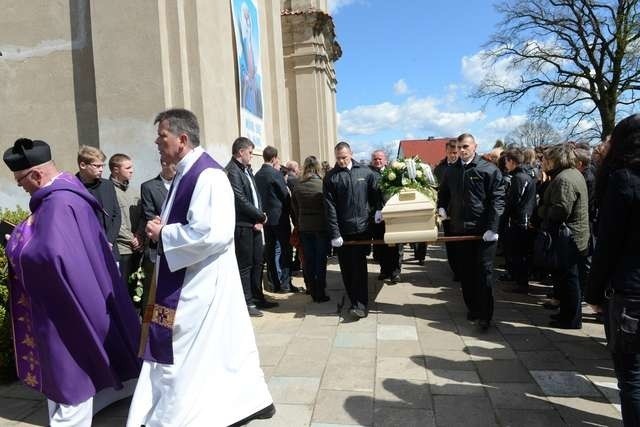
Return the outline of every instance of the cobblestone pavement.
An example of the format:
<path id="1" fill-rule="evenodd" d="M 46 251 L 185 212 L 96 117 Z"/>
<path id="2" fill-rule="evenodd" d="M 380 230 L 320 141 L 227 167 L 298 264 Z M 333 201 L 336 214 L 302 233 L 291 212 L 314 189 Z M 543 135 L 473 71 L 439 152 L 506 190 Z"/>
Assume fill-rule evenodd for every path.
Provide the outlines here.
<path id="1" fill-rule="evenodd" d="M 576 332 L 547 328 L 550 312 L 539 306 L 543 295 L 522 295 L 508 292 L 509 285 L 501 282 L 496 288 L 495 324 L 485 333 L 466 320 L 466 311 L 458 284 L 453 282 L 441 247 L 430 247 L 426 264 L 420 267 L 406 250 L 401 283 L 394 285 L 377 282 L 378 267 L 369 263 L 370 311 L 368 318 L 355 321 L 339 306 L 343 293 L 337 262 L 330 261 L 329 284 L 330 303 L 314 304 L 307 295 L 274 295 L 281 307 L 253 320 L 264 372 L 277 408 L 277 415 L 269 420 L 254 422 L 250 426 L 317 427 L 364 425 L 369 426 L 548 426 L 575 425 L 604 426 L 621 425 L 616 384 L 611 361 L 604 345 L 603 328 L 586 309 L 583 329 Z M 46 425 L 46 410 L 42 398 L 17 384 L 0 388 L 0 426 Z M 129 402 L 123 401 L 106 409 L 95 417 L 93 426 L 124 426 Z M 543 294 L 549 289 L 536 285 L 536 293 Z"/>

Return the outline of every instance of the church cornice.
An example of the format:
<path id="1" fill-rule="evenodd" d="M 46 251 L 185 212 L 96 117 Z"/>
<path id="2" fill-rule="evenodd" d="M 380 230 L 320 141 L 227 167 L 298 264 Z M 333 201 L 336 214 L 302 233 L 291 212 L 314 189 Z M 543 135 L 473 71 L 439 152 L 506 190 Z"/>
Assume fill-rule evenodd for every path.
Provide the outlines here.
<path id="1" fill-rule="evenodd" d="M 335 62 L 341 57 L 342 53 L 341 47 L 336 39 L 335 26 L 331 15 L 317 8 L 309 8 L 305 9 L 281 9 L 281 15 L 284 19 L 295 16 L 303 16 L 311 23 L 314 35 L 323 34 L 325 39 L 327 54 L 330 61 Z"/>

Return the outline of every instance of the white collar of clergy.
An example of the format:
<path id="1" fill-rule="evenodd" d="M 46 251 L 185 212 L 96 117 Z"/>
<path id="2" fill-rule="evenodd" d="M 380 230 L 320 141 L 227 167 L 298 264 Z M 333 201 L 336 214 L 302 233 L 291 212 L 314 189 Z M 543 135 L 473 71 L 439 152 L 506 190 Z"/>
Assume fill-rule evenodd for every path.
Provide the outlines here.
<path id="1" fill-rule="evenodd" d="M 198 146 L 185 155 L 176 166 L 176 175 L 183 176 L 191 167 L 204 151 L 202 147 Z"/>

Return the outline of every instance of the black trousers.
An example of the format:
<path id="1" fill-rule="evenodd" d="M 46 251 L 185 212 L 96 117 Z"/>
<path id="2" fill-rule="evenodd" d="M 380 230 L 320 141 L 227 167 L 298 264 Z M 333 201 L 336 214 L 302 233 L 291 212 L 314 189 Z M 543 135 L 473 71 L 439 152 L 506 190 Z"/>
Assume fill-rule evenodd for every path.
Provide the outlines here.
<path id="1" fill-rule="evenodd" d="M 445 245 L 448 263 L 452 272 L 453 272 L 454 276 L 458 277 L 457 264 L 458 258 L 456 252 L 459 243 L 455 242 L 446 242 Z M 450 228 L 450 220 L 442 221 L 444 236 L 451 236 L 452 234 Z"/>
<path id="2" fill-rule="evenodd" d="M 401 270 L 402 249 L 402 245 L 390 245 L 383 244 L 381 245 L 373 245 L 373 257 L 378 263 L 380 265 L 381 273 L 389 278 L 400 274 Z M 384 239 L 385 229 L 385 222 L 377 224 L 371 224 L 372 236 L 374 240 L 380 240 Z"/>
<path id="3" fill-rule="evenodd" d="M 464 301 L 470 313 L 479 319 L 484 320 L 491 320 L 493 316 L 494 303 L 492 290 L 493 284 L 493 265 L 498 242 L 486 242 L 480 241 L 457 242 L 456 257 L 456 265 L 460 266 L 459 271 L 459 278 L 461 283 Z"/>
<path id="4" fill-rule="evenodd" d="M 355 245 L 353 246 L 343 246 L 338 249 L 338 258 L 342 277 L 346 292 L 350 299 L 352 306 L 360 304 L 368 307 L 368 277 L 366 256 L 369 251 L 369 246 L 363 245 Z M 344 241 L 357 240 L 364 240 L 369 238 L 368 233 L 361 233 L 359 234 L 342 236 Z"/>
<path id="5" fill-rule="evenodd" d="M 570 249 L 571 253 L 567 257 L 568 263 L 560 270 L 554 271 L 552 274 L 555 284 L 555 292 L 560 302 L 559 320 L 575 327 L 581 326 L 582 322 L 582 316 L 580 278 L 580 274 L 587 252 L 579 252 L 574 243 Z"/>
<path id="6" fill-rule="evenodd" d="M 533 237 L 531 233 L 523 226 L 512 226 L 505 229 L 505 259 L 508 254 L 509 259 L 508 268 L 511 275 L 518 287 L 528 288 L 528 283 L 530 259 Z"/>
<path id="7" fill-rule="evenodd" d="M 142 256 L 142 252 L 136 252 L 129 254 L 119 254 L 119 269 L 122 277 L 128 289 L 129 287 L 129 278 L 131 274 L 137 270 L 140 265 L 141 258 Z"/>
<path id="8" fill-rule="evenodd" d="M 262 234 L 251 227 L 236 227 L 234 235 L 236 255 L 244 294 L 247 305 L 252 305 L 265 299 L 261 284 L 263 252 Z"/>
<path id="9" fill-rule="evenodd" d="M 265 226 L 264 229 L 265 240 L 264 255 L 266 261 L 268 277 L 275 290 L 284 289 L 289 289 L 291 282 L 290 272 L 292 253 L 292 248 L 289 242 L 291 233 L 288 225 L 286 226 L 277 225 L 273 226 Z"/>

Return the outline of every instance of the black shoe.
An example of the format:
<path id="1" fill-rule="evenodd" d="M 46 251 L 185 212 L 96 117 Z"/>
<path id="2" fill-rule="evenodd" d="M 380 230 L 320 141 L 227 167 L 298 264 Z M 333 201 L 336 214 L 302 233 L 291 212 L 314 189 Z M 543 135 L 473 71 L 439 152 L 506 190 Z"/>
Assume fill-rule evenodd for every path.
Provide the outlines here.
<path id="1" fill-rule="evenodd" d="M 330 301 L 330 297 L 326 295 L 322 295 L 324 296 L 317 297 L 313 297 L 313 302 L 319 303 L 323 303 L 329 301 Z"/>
<path id="2" fill-rule="evenodd" d="M 243 426 L 247 424 L 251 421 L 255 419 L 270 419 L 275 415 L 276 411 L 275 407 L 272 403 L 270 405 L 255 413 L 229 426 L 230 427 L 238 427 Z"/>
<path id="3" fill-rule="evenodd" d="M 357 318 L 364 318 L 368 316 L 367 309 L 362 304 L 358 303 L 357 306 L 352 306 L 350 310 L 349 311 L 351 315 Z"/>
<path id="4" fill-rule="evenodd" d="M 581 329 L 581 323 L 580 323 L 576 325 L 563 321 L 559 320 L 554 320 L 550 322 L 549 321 L 549 326 L 554 328 L 561 329 Z"/>
<path id="5" fill-rule="evenodd" d="M 263 300 L 255 303 L 255 306 L 260 309 L 268 309 L 277 307 L 280 305 L 276 302 L 264 300 Z"/>
<path id="6" fill-rule="evenodd" d="M 478 319 L 478 315 L 474 314 L 475 313 L 468 312 L 467 315 L 467 320 L 470 321 L 474 321 Z"/>
<path id="7" fill-rule="evenodd" d="M 423 266 L 425 262 L 425 260 L 423 259 L 418 259 L 417 261 L 418 265 Z"/>
<path id="8" fill-rule="evenodd" d="M 527 285 L 527 287 L 521 286 L 517 286 L 507 290 L 507 292 L 519 294 L 527 294 L 529 293 L 529 289 Z"/>
<path id="9" fill-rule="evenodd" d="M 512 281 L 514 280 L 512 276 L 511 275 L 507 273 L 504 273 L 500 275 L 499 278 L 500 281 Z"/>
<path id="10" fill-rule="evenodd" d="M 389 276 L 389 275 L 385 273 L 380 273 L 377 278 L 380 281 L 382 281 L 390 277 Z"/>
<path id="11" fill-rule="evenodd" d="M 401 281 L 400 275 L 398 274 L 391 276 L 390 282 L 393 284 L 396 284 Z"/>
<path id="12" fill-rule="evenodd" d="M 279 293 L 298 293 L 302 292 L 302 289 L 293 285 L 289 285 L 289 286 L 285 288 L 281 288 L 278 292 Z"/>
<path id="13" fill-rule="evenodd" d="M 248 312 L 251 318 L 252 317 L 262 317 L 263 315 L 263 313 L 255 306 L 247 306 Z"/>
<path id="14" fill-rule="evenodd" d="M 455 274 L 454 273 L 452 280 L 455 282 L 460 282 L 460 281 L 459 277 Z"/>
<path id="15" fill-rule="evenodd" d="M 490 325 L 490 321 L 485 319 L 482 319 L 478 321 L 478 325 L 479 327 L 482 331 L 486 331 L 489 329 Z"/>
<path id="16" fill-rule="evenodd" d="M 562 318 L 560 313 L 557 313 L 549 315 L 550 319 L 557 321 L 561 320 Z"/>
<path id="17" fill-rule="evenodd" d="M 550 302 L 544 302 L 546 303 L 542 304 L 543 308 L 551 310 L 555 310 L 559 308 L 559 304 L 554 304 Z"/>

